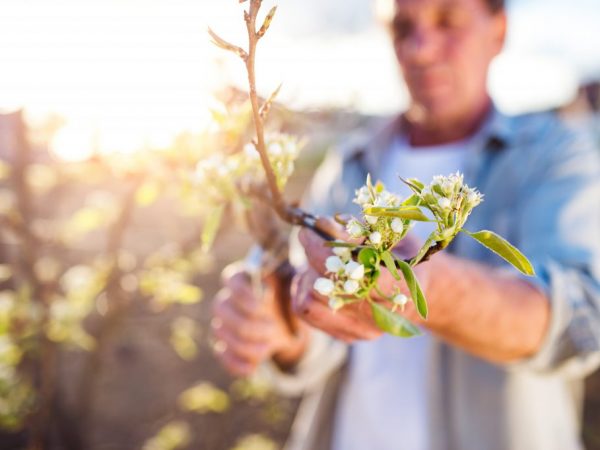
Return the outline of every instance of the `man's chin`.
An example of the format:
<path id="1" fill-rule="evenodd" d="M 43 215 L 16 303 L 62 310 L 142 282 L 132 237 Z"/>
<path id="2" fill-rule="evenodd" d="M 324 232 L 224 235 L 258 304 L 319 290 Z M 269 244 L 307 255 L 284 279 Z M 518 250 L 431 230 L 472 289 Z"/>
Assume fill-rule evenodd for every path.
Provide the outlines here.
<path id="1" fill-rule="evenodd" d="M 437 99 L 427 99 L 426 101 L 414 102 L 409 111 L 409 119 L 423 123 L 441 123 L 450 121 L 457 115 L 457 108 L 450 101 Z"/>

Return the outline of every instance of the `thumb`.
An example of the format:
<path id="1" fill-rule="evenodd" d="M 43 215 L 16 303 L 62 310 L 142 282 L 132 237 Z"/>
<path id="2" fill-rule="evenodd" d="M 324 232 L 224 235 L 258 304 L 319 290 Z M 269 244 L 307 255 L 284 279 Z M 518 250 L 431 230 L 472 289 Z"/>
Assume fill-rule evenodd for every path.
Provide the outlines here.
<path id="1" fill-rule="evenodd" d="M 316 227 L 330 235 L 336 239 L 346 241 L 352 238 L 350 236 L 346 231 L 344 227 L 333 219 L 329 217 L 319 217 L 316 221 Z"/>

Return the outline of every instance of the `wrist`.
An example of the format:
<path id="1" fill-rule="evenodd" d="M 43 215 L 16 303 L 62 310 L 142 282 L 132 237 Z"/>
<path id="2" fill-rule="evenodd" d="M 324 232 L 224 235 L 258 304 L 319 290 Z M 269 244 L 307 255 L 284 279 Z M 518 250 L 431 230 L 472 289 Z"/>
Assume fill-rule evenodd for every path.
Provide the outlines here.
<path id="1" fill-rule="evenodd" d="M 310 339 L 310 333 L 308 327 L 304 325 L 300 325 L 297 330 L 296 334 L 292 336 L 287 344 L 283 347 L 275 351 L 272 356 L 273 361 L 283 370 L 288 371 L 292 370 L 297 364 L 300 361 L 306 350 Z"/>
<path id="2" fill-rule="evenodd" d="M 457 283 L 457 275 L 456 268 L 460 261 L 453 256 L 443 252 L 439 252 L 432 256 L 428 261 L 418 265 L 414 269 L 415 274 L 419 282 L 423 292 L 427 300 L 429 312 L 427 320 L 423 321 L 422 325 L 433 331 L 446 328 L 453 314 L 447 308 L 452 304 L 447 299 L 456 297 L 453 293 Z"/>

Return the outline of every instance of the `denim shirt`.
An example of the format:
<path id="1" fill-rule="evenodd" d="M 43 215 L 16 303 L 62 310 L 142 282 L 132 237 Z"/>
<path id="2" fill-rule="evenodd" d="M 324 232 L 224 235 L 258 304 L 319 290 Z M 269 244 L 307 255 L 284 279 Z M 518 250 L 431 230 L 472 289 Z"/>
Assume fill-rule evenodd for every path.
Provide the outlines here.
<path id="1" fill-rule="evenodd" d="M 493 109 L 485 123 L 471 141 L 464 181 L 484 193 L 484 202 L 474 210 L 465 227 L 473 231 L 484 229 L 495 231 L 517 246 L 534 263 L 536 278 L 526 278 L 545 292 L 551 306 L 551 320 L 541 349 L 533 357 L 507 364 L 492 364 L 436 339 L 429 364 L 434 368 L 428 376 L 431 419 L 429 426 L 433 449 L 482 450 L 566 450 L 582 448 L 580 437 L 584 377 L 600 365 L 600 154 L 591 137 L 570 130 L 552 112 L 509 117 Z M 347 348 L 339 342 L 317 333 L 312 346 L 293 374 L 277 374 L 273 378 L 283 390 L 308 392 L 307 401 L 313 405 L 300 410 L 288 448 L 327 449 L 327 444 L 317 438 L 332 422 L 336 388 L 326 381 L 337 369 L 342 371 Z M 399 118 L 329 154 L 319 169 L 309 193 L 310 212 L 328 215 L 339 212 L 360 213 L 352 202 L 354 190 L 363 184 L 367 173 L 377 179 L 380 157 L 398 131 Z M 463 235 L 457 237 L 448 250 L 456 255 L 510 271 L 516 276 L 521 276 L 500 258 Z M 401 443 L 400 423 L 398 439 Z"/>

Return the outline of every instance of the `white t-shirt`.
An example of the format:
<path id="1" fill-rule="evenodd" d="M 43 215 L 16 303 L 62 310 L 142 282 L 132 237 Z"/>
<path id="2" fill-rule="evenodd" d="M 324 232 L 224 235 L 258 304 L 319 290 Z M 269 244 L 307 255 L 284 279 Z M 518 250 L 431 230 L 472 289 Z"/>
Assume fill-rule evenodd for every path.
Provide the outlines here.
<path id="1" fill-rule="evenodd" d="M 428 404 L 427 379 L 430 372 L 428 366 L 431 336 L 425 333 L 420 336 L 404 339 L 385 334 L 375 341 L 358 342 L 352 345 L 348 375 L 340 393 L 340 398 L 336 412 L 332 450 L 426 450 L 429 446 L 427 425 L 428 421 Z M 466 156 L 467 141 L 463 141 L 440 146 L 412 148 L 405 139 L 399 138 L 384 156 L 381 166 L 383 170 L 374 180 L 380 179 L 389 191 L 407 196 L 411 193 L 398 177 L 417 178 L 427 184 L 435 174 L 447 175 L 463 169 Z M 417 223 L 412 231 L 424 241 L 435 224 Z"/>

